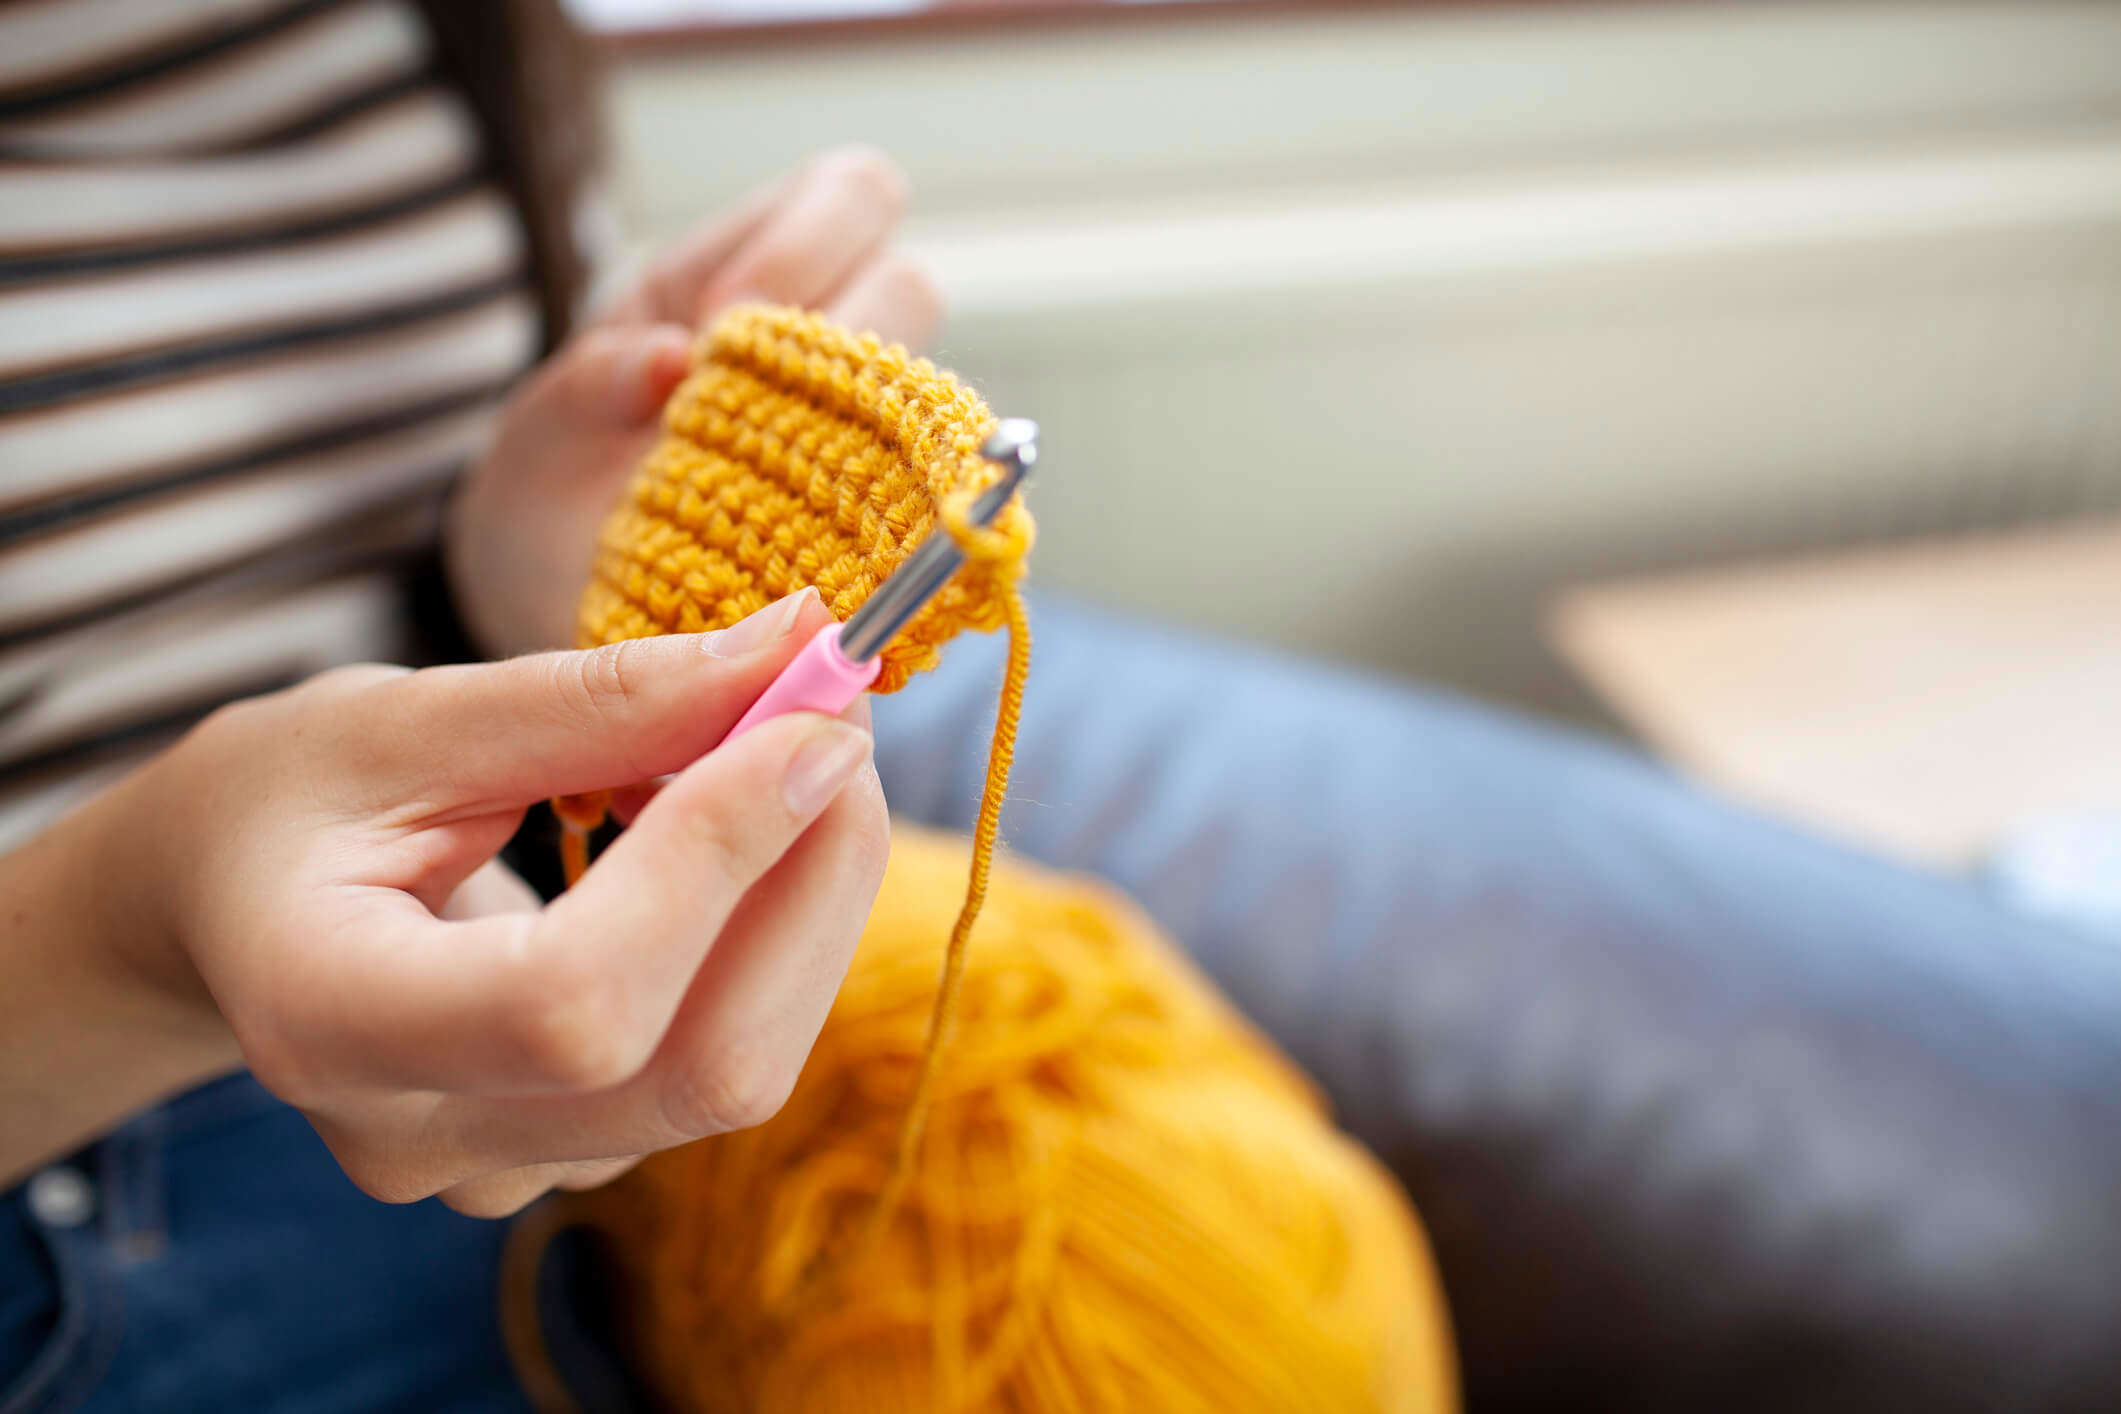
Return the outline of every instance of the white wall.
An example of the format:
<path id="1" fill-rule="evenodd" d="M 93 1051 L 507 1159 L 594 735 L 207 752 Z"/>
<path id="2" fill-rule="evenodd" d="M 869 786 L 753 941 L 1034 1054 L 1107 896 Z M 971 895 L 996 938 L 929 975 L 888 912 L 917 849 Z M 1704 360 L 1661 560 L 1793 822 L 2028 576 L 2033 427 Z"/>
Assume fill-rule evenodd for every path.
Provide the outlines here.
<path id="1" fill-rule="evenodd" d="M 1182 620 L 1567 708 L 1578 700 L 1537 640 L 1539 612 L 1552 586 L 1582 575 L 2121 503 L 2121 4 L 1688 4 L 1362 11 L 758 49 L 679 51 L 630 63 L 617 85 L 625 207 L 638 235 L 654 241 L 815 147 L 856 138 L 890 147 L 914 176 L 919 214 L 910 238 L 931 257 L 957 308 L 939 353 L 1005 410 L 1045 424 L 1038 580 Z"/>

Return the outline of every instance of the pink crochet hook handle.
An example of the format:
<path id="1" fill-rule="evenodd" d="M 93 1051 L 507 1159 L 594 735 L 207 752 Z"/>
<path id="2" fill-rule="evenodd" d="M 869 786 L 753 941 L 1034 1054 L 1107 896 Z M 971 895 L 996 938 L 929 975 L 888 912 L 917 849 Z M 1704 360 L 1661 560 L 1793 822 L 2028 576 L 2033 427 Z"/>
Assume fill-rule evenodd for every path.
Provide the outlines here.
<path id="1" fill-rule="evenodd" d="M 813 711 L 835 716 L 845 709 L 875 680 L 881 669 L 881 658 L 850 659 L 840 647 L 845 626 L 834 622 L 820 629 L 730 730 L 724 740 L 732 740 L 765 721 L 794 711 Z"/>
<path id="2" fill-rule="evenodd" d="M 792 711 L 814 711 L 837 715 L 879 676 L 882 649 L 963 564 L 963 555 L 949 535 L 935 532 L 899 569 L 885 580 L 844 624 L 828 624 L 813 637 L 723 738 L 730 741 L 765 721 Z M 982 448 L 982 456 L 1001 464 L 1004 475 L 975 502 L 968 517 L 975 525 L 990 525 L 1017 490 L 1038 458 L 1038 425 L 1026 419 L 1004 419 Z"/>

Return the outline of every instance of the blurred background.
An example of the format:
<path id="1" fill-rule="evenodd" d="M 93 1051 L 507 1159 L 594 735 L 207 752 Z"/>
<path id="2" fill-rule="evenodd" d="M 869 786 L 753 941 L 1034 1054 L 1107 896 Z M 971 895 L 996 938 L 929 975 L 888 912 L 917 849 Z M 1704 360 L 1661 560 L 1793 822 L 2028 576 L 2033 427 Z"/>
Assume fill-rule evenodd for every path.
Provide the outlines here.
<path id="1" fill-rule="evenodd" d="M 915 191 L 908 240 L 949 296 L 937 359 L 1042 429 L 1037 588 L 1590 727 L 1798 829 L 1705 805 L 1634 762 L 1450 712 L 1311 685 L 1341 733 L 1321 788 L 1304 733 L 1248 801 L 1257 740 L 1294 716 L 1256 705 L 1198 755 L 1171 749 L 1163 707 L 1049 773 L 1103 758 L 1124 788 L 1072 817 L 1023 787 L 1025 854 L 1098 867 L 1201 953 L 1405 1182 L 1439 1251 L 1474 1409 L 2110 1411 L 2121 1383 L 2121 265 L 2121 0 L 1188 0 L 566 0 L 606 56 L 619 241 L 642 257 L 819 150 L 859 141 L 895 156 Z M 471 177 L 480 152 L 435 77 L 535 118 L 565 63 L 513 65 L 489 22 L 540 6 L 292 0 L 0 0 L 0 83 L 38 81 L 0 121 L 0 255 L 13 251 L 0 348 L 0 852 L 218 703 L 354 657 L 403 657 L 404 563 L 427 560 L 446 483 L 536 345 L 533 302 L 511 274 L 525 229 Z M 1033 704 L 1125 702 L 1124 668 L 1042 700 Z M 969 734 L 944 693 L 911 693 L 939 741 Z M 518 858 L 535 871 L 556 853 L 540 819 Z M 566 118 L 525 140 L 563 164 Z M 1992 897 L 2087 928 L 2024 925 Z M 941 801 L 957 773 L 904 763 Z"/>
<path id="2" fill-rule="evenodd" d="M 629 241 L 650 247 L 816 148 L 856 138 L 888 148 L 914 180 L 912 236 L 952 300 L 939 358 L 1047 429 L 1051 473 L 1038 489 L 1040 582 L 1095 600 L 1634 732 L 1724 787 L 1900 855 L 1960 866 L 2001 857 L 2025 831 L 2121 801 L 2121 544 L 2099 518 L 2121 509 L 2121 5 L 2023 0 L 1964 3 L 1121 4 L 929 5 L 910 0 L 573 0 L 614 55 L 619 198 Z"/>

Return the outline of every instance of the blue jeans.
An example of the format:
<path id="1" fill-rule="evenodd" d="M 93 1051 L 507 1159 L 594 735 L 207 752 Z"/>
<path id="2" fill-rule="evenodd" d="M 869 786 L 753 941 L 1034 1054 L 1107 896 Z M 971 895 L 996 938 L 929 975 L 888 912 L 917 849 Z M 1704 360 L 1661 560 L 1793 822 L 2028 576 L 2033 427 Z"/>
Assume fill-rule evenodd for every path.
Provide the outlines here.
<path id="1" fill-rule="evenodd" d="M 1346 1122 L 1395 1166 L 1423 1211 L 1445 1272 L 1473 1403 L 1603 1408 L 2091 1408 L 2121 1379 L 2121 950 L 1999 908 L 1976 889 L 1836 848 L 1703 796 L 1636 755 L 1466 704 L 1044 604 L 1005 837 L 1022 854 L 1103 874 L 1132 891 L 1325 1086 Z M 153 1110 L 66 1163 L 85 1183 L 13 1190 L 0 1204 L 0 1414 L 32 1410 L 518 1410 L 493 1315 L 501 1227 L 426 1204 L 386 1208 L 353 1191 L 303 1121 L 239 1076 Z M 965 639 L 937 674 L 876 705 L 880 763 L 895 810 L 932 823 L 968 823 L 991 726 L 998 644 Z"/>

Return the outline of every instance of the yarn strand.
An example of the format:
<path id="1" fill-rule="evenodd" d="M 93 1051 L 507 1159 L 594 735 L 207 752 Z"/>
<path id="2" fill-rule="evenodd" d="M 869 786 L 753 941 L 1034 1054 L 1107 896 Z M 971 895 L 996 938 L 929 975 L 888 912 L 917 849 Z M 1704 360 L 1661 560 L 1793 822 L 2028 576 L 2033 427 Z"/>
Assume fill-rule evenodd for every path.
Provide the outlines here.
<path id="1" fill-rule="evenodd" d="M 895 1216 L 919 1170 L 921 1147 L 956 1015 L 970 937 L 986 899 L 999 837 L 999 821 L 1011 773 L 1029 667 L 1031 634 L 1021 591 L 1006 578 L 1000 596 L 1005 618 L 1007 653 L 982 792 L 971 842 L 967 891 L 946 943 L 919 1067 L 898 1135 L 890 1173 L 860 1233 L 840 1261 L 822 1260 L 794 1297 L 797 1305 L 820 1299 L 836 1278 L 862 1263 Z M 990 564 L 1021 555 L 1021 542 L 968 520 L 975 492 L 967 487 L 945 498 L 938 507 L 942 530 L 953 538 L 969 564 Z"/>
<path id="2" fill-rule="evenodd" d="M 914 1178 L 939 1073 L 951 1038 L 971 933 L 986 899 L 998 839 L 999 819 L 1009 780 L 1029 666 L 1030 632 L 1021 594 L 1011 588 L 1006 597 L 1008 654 L 982 795 L 972 839 L 971 862 L 966 897 L 947 942 L 920 1067 L 898 1139 L 892 1171 L 856 1252 L 865 1252 L 891 1220 Z"/>
<path id="3" fill-rule="evenodd" d="M 559 847 L 564 883 L 567 888 L 574 887 L 588 868 L 591 857 L 591 837 L 607 818 L 611 797 L 611 792 L 601 790 L 578 795 L 555 798 L 550 804 L 561 828 Z"/>

